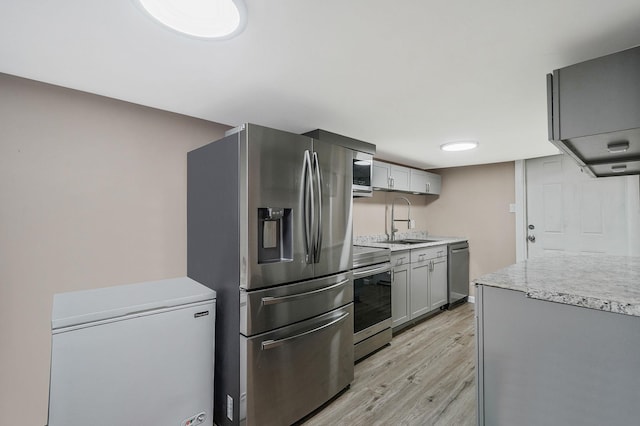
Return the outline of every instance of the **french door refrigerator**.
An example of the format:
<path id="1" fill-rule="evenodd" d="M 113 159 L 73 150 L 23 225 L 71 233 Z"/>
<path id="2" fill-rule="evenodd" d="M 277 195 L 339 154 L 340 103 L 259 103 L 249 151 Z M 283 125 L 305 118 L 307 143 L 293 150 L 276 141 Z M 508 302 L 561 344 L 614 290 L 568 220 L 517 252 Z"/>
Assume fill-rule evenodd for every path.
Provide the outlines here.
<path id="1" fill-rule="evenodd" d="M 291 424 L 313 411 L 349 385 L 353 378 L 353 284 L 350 270 L 352 266 L 352 155 L 350 150 L 303 136 L 246 123 L 229 132 L 226 137 L 188 153 L 188 275 L 217 291 L 217 304 L 214 414 L 216 424 L 279 425 Z"/>

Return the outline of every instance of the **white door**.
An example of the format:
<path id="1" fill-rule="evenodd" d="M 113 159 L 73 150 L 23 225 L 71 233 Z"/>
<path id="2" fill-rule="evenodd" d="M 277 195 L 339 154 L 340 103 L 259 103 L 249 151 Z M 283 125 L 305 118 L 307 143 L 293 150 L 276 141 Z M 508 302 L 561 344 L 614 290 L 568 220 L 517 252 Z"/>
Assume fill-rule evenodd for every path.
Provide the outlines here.
<path id="1" fill-rule="evenodd" d="M 621 255 L 637 254 L 638 237 L 634 235 L 637 231 L 638 221 L 637 201 L 638 196 L 637 181 L 638 177 L 625 177 L 593 178 L 582 172 L 573 160 L 564 155 L 557 155 L 548 157 L 526 160 L 527 216 L 527 245 L 528 257 L 535 257 L 549 252 L 602 253 Z"/>

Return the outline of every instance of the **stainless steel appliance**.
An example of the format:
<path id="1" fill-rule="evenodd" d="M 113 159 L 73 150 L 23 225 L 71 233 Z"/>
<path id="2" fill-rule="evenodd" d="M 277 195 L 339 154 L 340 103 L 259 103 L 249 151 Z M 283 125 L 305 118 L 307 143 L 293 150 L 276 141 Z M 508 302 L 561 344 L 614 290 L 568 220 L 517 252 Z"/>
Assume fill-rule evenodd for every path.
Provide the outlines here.
<path id="1" fill-rule="evenodd" d="M 225 138 L 190 152 L 188 158 L 188 276 L 216 290 L 218 298 L 217 312 L 214 411 L 216 424 L 281 425 L 293 423 L 311 412 L 349 385 L 353 378 L 353 318 L 352 245 L 351 153 L 343 147 L 322 142 L 307 137 L 250 124 L 246 124 L 228 133 Z"/>
<path id="2" fill-rule="evenodd" d="M 467 300 L 469 293 L 469 246 L 467 241 L 447 245 L 448 246 L 448 299 L 449 307 L 459 303 L 463 303 Z"/>
<path id="3" fill-rule="evenodd" d="M 373 197 L 372 176 L 373 155 L 365 152 L 353 151 L 353 178 L 352 195 L 355 197 Z"/>
<path id="4" fill-rule="evenodd" d="M 377 350 L 390 342 L 392 337 L 391 300 L 391 255 L 389 249 L 354 246 L 353 260 L 354 306 L 354 348 L 356 361 Z"/>
<path id="5" fill-rule="evenodd" d="M 352 175 L 353 179 L 352 192 L 353 197 L 373 197 L 372 179 L 373 167 L 373 156 L 376 151 L 376 146 L 372 144 L 362 141 L 320 129 L 311 131 L 304 134 L 321 141 L 345 147 L 351 151 L 353 156 L 352 161 L 353 168 Z"/>

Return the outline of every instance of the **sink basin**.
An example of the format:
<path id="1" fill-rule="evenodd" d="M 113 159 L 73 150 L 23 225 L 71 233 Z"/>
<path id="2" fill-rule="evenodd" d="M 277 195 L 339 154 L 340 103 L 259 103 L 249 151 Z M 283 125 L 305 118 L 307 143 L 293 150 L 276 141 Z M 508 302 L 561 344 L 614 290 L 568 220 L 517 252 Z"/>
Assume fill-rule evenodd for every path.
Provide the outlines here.
<path id="1" fill-rule="evenodd" d="M 390 242 L 390 243 L 397 244 L 405 244 L 407 245 L 418 244 L 436 242 L 442 241 L 438 239 L 404 239 L 402 240 L 398 240 Z"/>

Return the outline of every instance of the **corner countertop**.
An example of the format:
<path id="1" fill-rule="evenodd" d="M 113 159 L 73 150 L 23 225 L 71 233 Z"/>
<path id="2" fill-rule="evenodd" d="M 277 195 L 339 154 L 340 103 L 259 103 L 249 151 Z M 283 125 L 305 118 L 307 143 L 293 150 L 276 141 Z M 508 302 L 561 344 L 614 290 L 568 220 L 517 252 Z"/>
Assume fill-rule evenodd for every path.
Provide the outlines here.
<path id="1" fill-rule="evenodd" d="M 633 316 L 640 316 L 640 257 L 603 255 L 597 254 L 555 254 L 551 256 L 540 257 L 517 263 L 495 272 L 483 276 L 474 280 L 475 284 L 508 289 L 524 292 L 530 298 L 566 304 Z"/>
<path id="2" fill-rule="evenodd" d="M 421 248 L 432 247 L 460 242 L 468 241 L 468 238 L 456 237 L 447 237 L 430 235 L 424 231 L 415 231 L 407 233 L 398 233 L 396 237 L 397 240 L 406 239 L 424 239 L 437 240 L 437 241 L 413 244 L 395 244 L 392 242 L 387 241 L 386 235 L 380 235 L 360 236 L 354 237 L 354 245 L 384 248 L 389 248 L 393 252 L 416 249 Z"/>

